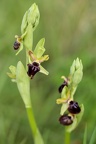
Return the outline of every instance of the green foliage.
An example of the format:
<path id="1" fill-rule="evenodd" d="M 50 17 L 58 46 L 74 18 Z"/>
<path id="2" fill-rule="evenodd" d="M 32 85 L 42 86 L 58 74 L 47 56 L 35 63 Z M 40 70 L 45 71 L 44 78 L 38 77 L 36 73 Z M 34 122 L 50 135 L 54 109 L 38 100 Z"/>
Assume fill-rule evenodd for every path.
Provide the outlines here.
<path id="1" fill-rule="evenodd" d="M 50 61 L 46 64 L 41 64 L 47 68 L 51 74 L 47 77 L 39 73 L 31 83 L 31 91 L 32 93 L 31 98 L 33 102 L 33 108 L 37 121 L 46 143 L 54 144 L 63 143 L 62 134 L 63 136 L 64 131 L 58 121 L 58 115 L 60 110 L 55 103 L 56 98 L 59 96 L 58 91 L 58 87 L 61 82 L 60 77 L 62 74 L 67 75 L 69 71 L 69 68 L 72 62 L 77 56 L 82 60 L 84 67 L 84 74 L 82 82 L 80 84 L 76 93 L 76 99 L 81 102 L 83 101 L 85 109 L 84 115 L 82 121 L 72 134 L 72 143 L 78 143 L 82 144 L 86 122 L 88 127 L 87 138 L 87 143 L 89 143 L 93 130 L 95 126 L 96 100 L 96 87 L 95 89 L 96 81 L 96 20 L 96 1 L 94 0 L 76 1 L 78 0 L 70 1 L 72 0 L 58 1 L 51 1 L 53 0 L 44 1 L 36 0 L 37 5 L 39 5 L 41 16 L 40 23 L 34 35 L 34 48 L 41 37 L 45 37 L 46 41 L 45 45 L 46 51 L 50 56 Z M 6 74 L 11 63 L 15 66 L 19 58 L 15 61 L 13 54 L 16 54 L 13 50 L 14 34 L 20 33 L 20 28 L 21 20 L 25 11 L 27 10 L 34 1 L 28 1 L 24 0 L 20 1 L 4 0 L 0 0 L 0 40 L 1 44 L 0 49 L 0 130 L 0 144 L 17 144 L 22 142 L 26 137 L 25 144 L 32 144 L 33 141 L 31 137 L 31 133 L 30 129 L 22 101 L 16 88 L 14 83 L 11 83 Z M 24 58 L 25 55 L 22 51 L 20 55 L 25 64 Z M 94 144 L 96 141 L 94 138 Z M 38 86 L 38 91 L 36 90 Z"/>

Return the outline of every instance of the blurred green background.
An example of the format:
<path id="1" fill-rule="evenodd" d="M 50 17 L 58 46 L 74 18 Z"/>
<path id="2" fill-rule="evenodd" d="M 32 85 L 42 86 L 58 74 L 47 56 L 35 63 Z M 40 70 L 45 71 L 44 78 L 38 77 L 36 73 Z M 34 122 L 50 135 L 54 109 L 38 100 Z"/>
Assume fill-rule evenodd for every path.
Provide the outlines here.
<path id="1" fill-rule="evenodd" d="M 96 65 L 96 0 L 54 0 L 56 1 L 48 0 L 15 0 L 17 1 L 9 0 L 0 0 L 0 144 L 32 144 L 33 142 L 25 108 L 19 93 L 15 84 L 11 82 L 10 78 L 7 77 L 6 73 L 8 70 L 8 68 L 11 64 L 16 65 L 19 59 L 25 62 L 25 55 L 23 51 L 16 58 L 15 53 L 13 49 L 14 37 L 16 34 L 20 35 L 20 29 L 22 18 L 26 10 L 30 7 L 32 3 L 36 2 L 39 7 L 41 16 L 39 25 L 34 33 L 34 48 L 39 39 L 45 36 L 46 42 L 45 46 L 46 50 L 46 54 L 49 54 L 50 58 L 48 62 L 44 63 L 43 65 L 50 73 L 50 75 L 46 76 L 40 73 L 37 74 L 31 82 L 31 94 L 32 102 L 36 120 L 45 141 L 45 144 L 64 144 L 64 126 L 60 125 L 58 121 L 60 109 L 60 106 L 56 104 L 56 99 L 60 97 L 60 95 L 58 92 L 58 88 L 63 82 L 60 77 L 63 75 L 68 76 L 70 67 L 74 59 L 78 57 L 82 60 L 84 67 L 84 74 L 83 79 L 79 85 L 75 95 L 75 100 L 79 102 L 84 104 L 85 108 L 85 112 L 81 122 L 77 128 L 72 132 L 71 137 L 71 144 L 82 144 L 85 127 L 87 123 L 88 129 L 88 143 L 96 124 Z"/>

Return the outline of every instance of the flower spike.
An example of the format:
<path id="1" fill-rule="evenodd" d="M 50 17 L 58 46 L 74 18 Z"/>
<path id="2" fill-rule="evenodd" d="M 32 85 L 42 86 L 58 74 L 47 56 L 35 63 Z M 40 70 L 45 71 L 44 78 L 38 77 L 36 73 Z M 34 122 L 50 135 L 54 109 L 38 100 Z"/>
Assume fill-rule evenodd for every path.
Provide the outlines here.
<path id="1" fill-rule="evenodd" d="M 84 110 L 84 106 L 82 105 L 79 106 L 78 102 L 74 101 L 74 95 L 76 91 L 77 87 L 81 80 L 83 75 L 83 66 L 81 60 L 80 61 L 78 57 L 76 60 L 74 60 L 70 69 L 70 73 L 67 79 L 65 76 L 60 77 L 65 80 L 64 81 L 62 85 L 60 85 L 59 89 L 58 89 L 61 94 L 61 98 L 57 99 L 56 102 L 58 104 L 62 104 L 60 114 L 61 115 L 59 119 L 60 123 L 63 125 L 64 125 L 68 126 L 67 131 L 70 132 L 75 129 L 78 124 L 80 121 L 83 115 Z M 66 116 L 66 112 L 67 110 L 68 114 Z"/>

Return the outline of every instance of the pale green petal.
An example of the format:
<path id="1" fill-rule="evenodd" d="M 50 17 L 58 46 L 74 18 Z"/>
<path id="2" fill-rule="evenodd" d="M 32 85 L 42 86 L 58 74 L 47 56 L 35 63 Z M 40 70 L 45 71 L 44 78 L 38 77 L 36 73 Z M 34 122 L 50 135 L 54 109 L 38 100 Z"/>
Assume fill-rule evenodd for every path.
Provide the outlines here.
<path id="1" fill-rule="evenodd" d="M 10 78 L 15 79 L 16 77 L 16 67 L 12 65 L 9 67 L 9 70 L 12 72 L 7 72 L 7 74 Z"/>
<path id="2" fill-rule="evenodd" d="M 16 67 L 12 65 L 9 67 L 9 71 L 10 70 L 12 74 L 16 75 Z"/>
<path id="3" fill-rule="evenodd" d="M 38 59 L 40 63 L 48 60 L 49 59 L 49 55 L 45 55 L 40 58 L 38 58 Z"/>
<path id="4" fill-rule="evenodd" d="M 16 78 L 16 75 L 14 75 L 11 73 L 7 72 L 7 75 L 11 78 L 13 79 Z"/>

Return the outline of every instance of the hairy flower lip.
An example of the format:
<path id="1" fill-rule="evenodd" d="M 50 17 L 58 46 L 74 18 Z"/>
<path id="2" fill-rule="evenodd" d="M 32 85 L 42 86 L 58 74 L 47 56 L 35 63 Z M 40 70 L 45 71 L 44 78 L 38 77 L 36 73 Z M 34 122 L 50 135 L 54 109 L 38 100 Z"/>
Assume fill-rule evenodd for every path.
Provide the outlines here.
<path id="1" fill-rule="evenodd" d="M 68 82 L 64 80 L 63 84 L 60 85 L 58 89 L 59 93 L 61 93 L 64 87 L 67 86 L 68 88 Z"/>
<path id="2" fill-rule="evenodd" d="M 28 69 L 27 73 L 30 78 L 31 76 L 31 80 L 35 74 L 40 71 L 40 67 L 39 66 L 40 64 L 36 62 L 31 63 L 33 64 L 27 64 L 28 68 Z"/>
<path id="3" fill-rule="evenodd" d="M 78 104 L 78 102 L 74 101 L 70 101 L 69 104 L 68 111 L 73 114 L 77 114 L 80 113 L 81 110 Z"/>
<path id="4" fill-rule="evenodd" d="M 20 46 L 20 42 L 16 40 L 14 43 L 13 48 L 14 46 L 14 50 L 18 50 Z"/>
<path id="5" fill-rule="evenodd" d="M 61 116 L 60 116 L 59 120 L 60 124 L 67 126 L 72 124 L 73 122 L 72 117 L 66 114 Z"/>

